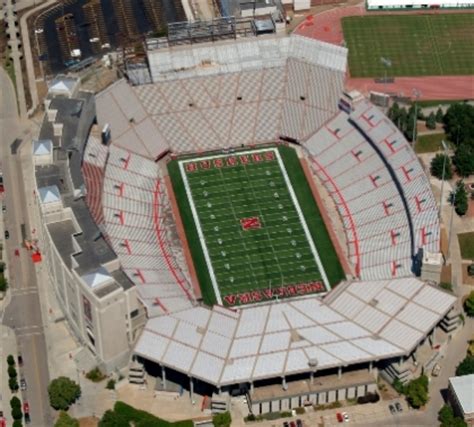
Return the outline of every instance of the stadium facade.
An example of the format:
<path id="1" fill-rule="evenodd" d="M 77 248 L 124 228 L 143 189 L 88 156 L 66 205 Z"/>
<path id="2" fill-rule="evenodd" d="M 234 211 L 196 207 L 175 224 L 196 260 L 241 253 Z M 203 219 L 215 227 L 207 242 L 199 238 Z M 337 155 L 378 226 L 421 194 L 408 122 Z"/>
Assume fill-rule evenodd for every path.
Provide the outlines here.
<path id="1" fill-rule="evenodd" d="M 364 99 L 354 105 L 339 102 L 343 92 L 347 50 L 301 36 L 253 38 L 152 50 L 147 53 L 152 84 L 133 86 L 120 79 L 96 96 L 82 91 L 70 97 L 50 96 L 45 102 L 46 112 L 34 151 L 37 196 L 43 220 L 40 242 L 52 284 L 74 334 L 91 351 L 100 367 L 108 371 L 125 367 L 132 356 L 161 378 L 162 389 L 173 383 L 208 394 L 249 394 L 249 411 L 259 413 L 362 396 L 376 389 L 377 374 L 406 381 L 423 368 L 431 366 L 437 347 L 448 340 L 458 322 L 455 297 L 414 277 L 414 262 L 420 249 L 439 253 L 439 224 L 436 204 L 425 173 L 405 138 L 377 108 Z M 166 164 L 172 156 L 275 142 L 294 145 L 316 184 L 318 204 L 341 256 L 347 279 L 324 296 L 301 296 L 229 309 L 221 306 L 206 307 L 196 298 L 192 264 L 180 229 Z"/>

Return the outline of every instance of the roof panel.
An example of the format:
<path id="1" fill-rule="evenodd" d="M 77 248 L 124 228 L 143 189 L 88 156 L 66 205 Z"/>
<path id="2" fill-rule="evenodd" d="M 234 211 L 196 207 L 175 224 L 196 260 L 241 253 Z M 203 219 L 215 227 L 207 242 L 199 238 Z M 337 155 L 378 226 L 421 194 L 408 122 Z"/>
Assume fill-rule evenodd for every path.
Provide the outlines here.
<path id="1" fill-rule="evenodd" d="M 369 354 L 361 349 L 349 343 L 350 342 L 341 341 L 341 342 L 326 344 L 321 346 L 322 349 L 328 353 L 329 353 L 348 363 L 356 363 L 357 361 L 366 359 L 371 358 Z"/>
<path id="2" fill-rule="evenodd" d="M 174 341 L 171 341 L 165 354 L 163 358 L 163 361 L 166 365 L 185 372 L 188 372 L 190 368 L 196 353 L 195 349 L 189 347 Z"/>
<path id="3" fill-rule="evenodd" d="M 157 362 L 161 359 L 167 346 L 170 341 L 169 339 L 153 333 L 145 329 L 139 339 L 135 347 L 134 351 L 138 354 L 142 355 L 149 358 L 151 353 Z"/>
<path id="4" fill-rule="evenodd" d="M 276 353 L 271 353 L 258 356 L 256 361 L 255 366 L 253 373 L 253 377 L 256 379 L 270 376 L 275 375 L 282 375 L 284 371 L 284 366 L 287 352 L 278 352 Z"/>
<path id="5" fill-rule="evenodd" d="M 266 320 L 269 310 L 269 306 L 263 306 L 259 307 L 254 307 L 243 309 L 242 312 L 236 334 L 237 337 L 241 337 L 246 336 L 260 334 L 263 332 L 265 325 Z"/>
<path id="6" fill-rule="evenodd" d="M 200 349 L 208 352 L 220 357 L 224 358 L 227 354 L 231 344 L 231 339 L 221 336 L 223 335 L 216 334 L 208 330 L 202 341 Z"/>
<path id="7" fill-rule="evenodd" d="M 260 343 L 262 336 L 253 336 L 251 337 L 247 337 L 236 339 L 233 341 L 230 354 L 230 357 L 239 357 L 244 356 L 253 355 L 257 354 Z"/>
<path id="8" fill-rule="evenodd" d="M 439 289 L 429 286 L 424 286 L 421 290 L 413 299 L 413 303 L 414 302 L 435 312 L 439 314 L 444 314 L 450 307 L 456 299 L 454 296 L 447 293 Z"/>
<path id="9" fill-rule="evenodd" d="M 397 345 L 405 350 L 411 350 L 417 342 L 419 340 L 423 337 L 422 333 L 394 319 L 395 320 L 390 321 L 379 334 L 380 337 L 385 339 L 390 342 Z"/>
<path id="10" fill-rule="evenodd" d="M 219 334 L 230 338 L 233 336 L 237 323 L 237 319 L 221 314 L 213 310 L 209 324 L 208 329 Z"/>
<path id="11" fill-rule="evenodd" d="M 319 344 L 337 341 L 341 338 L 330 332 L 325 328 L 321 326 L 314 326 L 316 327 L 305 328 L 298 331 L 299 335 L 314 344 Z"/>
<path id="12" fill-rule="evenodd" d="M 282 332 L 264 335 L 260 349 L 259 353 L 267 353 L 287 349 L 290 343 L 290 331 Z"/>
<path id="13" fill-rule="evenodd" d="M 203 352 L 199 352 L 197 355 L 190 373 L 195 376 L 201 378 L 205 379 L 210 382 L 215 384 L 219 381 L 224 365 L 224 360 Z"/>
<path id="14" fill-rule="evenodd" d="M 245 381 L 252 377 L 252 373 L 256 359 L 255 355 L 251 357 L 236 359 L 229 359 L 224 367 L 223 374 L 221 378 L 221 383 L 233 383 L 241 381 Z"/>
<path id="15" fill-rule="evenodd" d="M 431 328 L 432 328 L 439 318 L 436 314 L 414 303 L 410 302 L 397 314 L 396 319 L 397 319 L 427 334 Z"/>
<path id="16" fill-rule="evenodd" d="M 366 337 L 353 340 L 351 340 L 351 343 L 361 348 L 365 351 L 375 356 L 379 356 L 383 357 L 392 354 L 399 354 L 405 351 L 382 339 L 375 339 L 371 337 Z"/>
<path id="17" fill-rule="evenodd" d="M 348 322 L 342 322 L 330 324 L 331 325 L 326 325 L 326 328 L 336 334 L 345 339 L 350 339 L 357 338 L 370 335 L 369 331 L 352 322 L 346 321 Z"/>
<path id="18" fill-rule="evenodd" d="M 301 371 L 302 369 L 306 369 L 308 366 L 308 358 L 305 353 L 301 348 L 296 350 L 291 350 L 288 354 L 288 356 L 285 368 L 285 373 L 289 373 L 297 371 Z"/>

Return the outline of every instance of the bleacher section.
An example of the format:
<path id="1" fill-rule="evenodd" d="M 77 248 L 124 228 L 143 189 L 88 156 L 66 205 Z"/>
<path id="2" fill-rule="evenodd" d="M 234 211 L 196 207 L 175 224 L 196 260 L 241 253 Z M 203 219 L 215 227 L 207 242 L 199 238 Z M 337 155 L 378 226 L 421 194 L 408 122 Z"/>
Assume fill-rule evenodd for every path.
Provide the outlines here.
<path id="1" fill-rule="evenodd" d="M 349 116 L 342 112 L 324 126 L 304 143 L 311 156 L 313 169 L 332 196 L 341 216 L 346 233 L 350 260 L 357 275 L 366 280 L 376 280 L 389 277 L 411 276 L 412 257 L 420 247 L 436 253 L 439 249 L 439 225 L 436 206 L 428 181 L 413 151 L 398 130 L 379 110 L 368 102 L 364 101 Z"/>
<path id="2" fill-rule="evenodd" d="M 204 151 L 228 147 L 275 141 L 282 135 L 300 139 L 308 137 L 337 112 L 337 102 L 343 87 L 346 59 L 346 49 L 297 36 L 286 38 L 267 38 L 228 43 L 218 43 L 167 49 L 149 52 L 149 58 L 154 84 L 131 87 L 123 81 L 113 84 L 98 96 L 98 121 L 100 125 L 110 124 L 115 144 L 146 157 L 155 158 L 168 148 L 176 153 Z"/>
<path id="3" fill-rule="evenodd" d="M 124 271 L 136 285 L 141 298 L 148 307 L 149 315 L 157 315 L 191 307 L 193 299 L 188 278 L 182 263 L 178 264 L 176 256 L 173 252 L 170 236 L 172 230 L 166 222 L 169 215 L 169 204 L 163 182 L 156 164 L 140 156 L 111 145 L 104 180 L 103 205 L 105 222 L 108 237 L 121 262 Z"/>
<path id="4" fill-rule="evenodd" d="M 93 219 L 100 229 L 103 229 L 104 220 L 102 204 L 102 191 L 105 165 L 107 160 L 108 151 L 107 147 L 101 144 L 100 140 L 91 134 L 88 139 L 85 149 L 82 165 L 82 172 L 86 189 L 86 194 L 85 199 Z"/>

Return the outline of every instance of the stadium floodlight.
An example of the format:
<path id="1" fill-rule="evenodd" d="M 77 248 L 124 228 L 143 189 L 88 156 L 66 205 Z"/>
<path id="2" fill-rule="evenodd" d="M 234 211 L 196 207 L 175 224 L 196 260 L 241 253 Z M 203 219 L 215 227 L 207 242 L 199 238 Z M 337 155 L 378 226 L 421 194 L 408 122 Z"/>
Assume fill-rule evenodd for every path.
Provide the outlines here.
<path id="1" fill-rule="evenodd" d="M 385 67 L 388 68 L 392 66 L 392 62 L 389 58 L 381 57 L 380 56 L 380 60 Z"/>
<path id="2" fill-rule="evenodd" d="M 448 147 L 444 139 L 441 142 L 444 151 L 443 168 L 442 173 L 441 192 L 440 199 L 439 216 L 440 221 L 441 219 L 443 201 L 444 184 L 445 172 L 447 153 Z"/>

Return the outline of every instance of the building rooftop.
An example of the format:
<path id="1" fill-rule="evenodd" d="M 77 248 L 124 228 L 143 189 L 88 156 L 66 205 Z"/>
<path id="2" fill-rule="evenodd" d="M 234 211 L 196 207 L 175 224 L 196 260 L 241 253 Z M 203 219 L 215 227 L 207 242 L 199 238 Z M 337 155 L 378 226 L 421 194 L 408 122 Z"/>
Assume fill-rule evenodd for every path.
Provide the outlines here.
<path id="1" fill-rule="evenodd" d="M 61 201 L 59 190 L 57 186 L 53 185 L 53 186 L 42 187 L 38 188 L 38 191 L 40 199 L 42 204 L 45 204 L 59 202 Z"/>
<path id="2" fill-rule="evenodd" d="M 53 145 L 51 140 L 38 140 L 33 142 L 33 154 L 34 156 L 47 155 L 52 153 L 53 149 Z"/>
<path id="3" fill-rule="evenodd" d="M 232 310 L 217 306 L 212 308 L 198 307 L 149 320 L 134 350 L 136 354 L 215 385 L 222 385 L 259 380 L 280 376 L 311 372 L 314 365 L 321 370 L 409 354 L 426 335 L 445 315 L 455 303 L 455 297 L 414 278 L 366 282 L 342 283 L 323 299 L 318 297 L 298 298 L 263 304 Z"/>
<path id="4" fill-rule="evenodd" d="M 453 390 L 462 409 L 465 414 L 470 414 L 474 413 L 474 374 L 467 375 L 448 378 Z"/>

